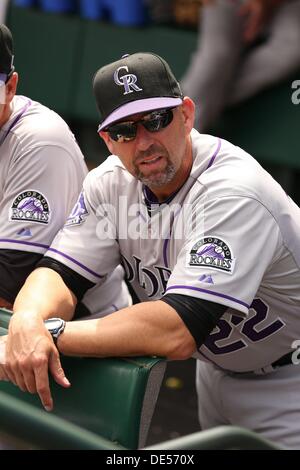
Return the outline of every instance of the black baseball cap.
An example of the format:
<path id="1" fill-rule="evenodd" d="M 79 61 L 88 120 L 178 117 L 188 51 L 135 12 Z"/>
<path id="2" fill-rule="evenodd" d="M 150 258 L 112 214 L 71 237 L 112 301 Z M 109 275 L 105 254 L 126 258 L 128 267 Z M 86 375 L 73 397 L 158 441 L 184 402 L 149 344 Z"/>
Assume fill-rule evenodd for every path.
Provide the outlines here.
<path id="1" fill-rule="evenodd" d="M 13 42 L 12 35 L 10 31 L 6 25 L 0 23 L 0 83 L 3 82 L 5 83 L 14 70 L 13 63 L 13 57 L 14 59 L 13 50 Z"/>
<path id="2" fill-rule="evenodd" d="M 96 101 L 100 114 L 100 123 L 98 131 L 103 130 L 111 124 L 134 114 L 165 108 L 169 108 L 178 106 L 182 104 L 183 96 L 179 84 L 166 61 L 156 54 L 143 52 L 124 56 L 119 60 L 104 66 L 99 69 L 94 76 L 93 85 L 94 93 Z"/>

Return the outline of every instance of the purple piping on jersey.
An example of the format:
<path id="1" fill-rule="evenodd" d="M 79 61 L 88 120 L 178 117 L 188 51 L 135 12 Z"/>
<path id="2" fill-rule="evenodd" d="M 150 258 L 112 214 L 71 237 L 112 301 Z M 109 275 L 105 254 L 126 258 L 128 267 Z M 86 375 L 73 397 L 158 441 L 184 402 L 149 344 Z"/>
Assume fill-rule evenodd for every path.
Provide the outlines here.
<path id="1" fill-rule="evenodd" d="M 164 240 L 163 251 L 163 258 L 165 267 L 169 268 L 168 267 L 167 252 L 167 250 L 169 240 L 169 238 L 168 238 Z"/>
<path id="2" fill-rule="evenodd" d="M 13 121 L 7 131 L 1 143 L 2 144 L 5 140 L 7 136 L 20 119 L 22 116 L 27 110 L 31 105 L 33 101 L 29 100 L 28 101 L 21 111 L 20 112 Z"/>
<path id="3" fill-rule="evenodd" d="M 118 311 L 118 309 L 116 305 L 112 304 L 112 307 L 116 310 L 114 311 Z"/>
<path id="4" fill-rule="evenodd" d="M 140 218 L 141 217 L 144 222 L 147 222 L 147 220 L 143 214 L 139 211 L 138 210 L 137 214 Z"/>
<path id="5" fill-rule="evenodd" d="M 60 255 L 65 258 L 69 260 L 80 267 L 94 276 L 101 279 L 105 276 L 103 276 L 98 274 L 91 270 L 87 267 L 73 258 L 66 254 L 65 254 L 62 252 L 53 248 L 49 248 L 48 252 L 49 251 L 51 251 Z"/>
<path id="6" fill-rule="evenodd" d="M 216 157 L 218 154 L 221 147 L 221 140 L 222 139 L 218 138 L 218 143 L 217 148 L 210 161 L 206 169 L 206 170 L 212 166 Z"/>
<path id="7" fill-rule="evenodd" d="M 168 238 L 164 240 L 163 250 L 163 254 L 164 266 L 168 268 L 167 252 L 168 244 L 171 238 Z M 218 138 L 218 143 L 217 148 L 212 157 L 206 169 L 208 169 L 213 164 L 215 159 L 218 154 L 221 147 L 221 140 L 222 139 Z M 148 200 L 152 202 L 151 199 L 151 195 L 152 195 L 149 191 L 149 190 L 145 185 L 144 189 L 144 193 L 148 199 Z M 172 196 L 172 197 L 171 201 L 176 195 L 179 190 L 177 190 Z M 171 226 L 170 233 L 171 235 L 172 228 Z M 175 218 L 177 214 L 173 217 Z M 167 201 L 170 202 L 170 200 Z"/>
<path id="8" fill-rule="evenodd" d="M 143 192 L 145 197 L 150 204 L 159 204 L 159 202 L 157 198 L 147 186 L 143 185 L 142 190 Z"/>
<path id="9" fill-rule="evenodd" d="M 48 245 L 44 245 L 39 243 L 28 242 L 24 241 L 20 241 L 8 239 L 0 239 L 0 243 L 8 243 L 19 244 L 23 245 L 39 247 L 47 249 L 50 247 Z"/>
<path id="10" fill-rule="evenodd" d="M 249 309 L 250 307 L 248 304 L 225 294 L 223 294 L 216 292 L 192 286 L 176 285 L 172 286 L 171 286 L 166 289 L 166 292 L 173 289 L 184 289 L 193 290 L 201 292 L 206 293 L 219 297 L 227 299 L 237 303 L 244 306 Z"/>
<path id="11" fill-rule="evenodd" d="M 157 205 L 168 204 L 172 201 L 180 190 L 182 186 L 179 188 L 174 192 L 166 199 L 165 200 L 160 202 L 154 194 L 148 187 L 144 185 L 142 190 L 145 198 L 146 200 L 150 205 L 153 204 Z"/>
<path id="12" fill-rule="evenodd" d="M 166 268 L 169 268 L 168 263 L 167 254 L 168 244 L 170 240 L 170 237 L 172 232 L 174 221 L 176 217 L 179 213 L 181 209 L 181 207 L 174 215 L 170 229 L 170 234 L 169 238 L 168 238 L 164 240 L 163 249 L 163 256 L 164 264 Z"/>

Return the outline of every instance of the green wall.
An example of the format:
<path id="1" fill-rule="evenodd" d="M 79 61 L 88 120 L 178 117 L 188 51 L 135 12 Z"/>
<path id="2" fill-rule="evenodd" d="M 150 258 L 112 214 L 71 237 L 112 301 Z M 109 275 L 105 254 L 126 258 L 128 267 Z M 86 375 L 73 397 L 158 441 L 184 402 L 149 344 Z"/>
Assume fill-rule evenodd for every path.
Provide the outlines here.
<path id="1" fill-rule="evenodd" d="M 84 20 L 77 15 L 58 15 L 45 13 L 36 9 L 20 8 L 11 5 L 8 22 L 13 32 L 16 52 L 16 67 L 20 75 L 19 91 L 53 108 L 68 120 L 81 122 L 80 132 L 86 136 L 91 128 L 95 134 L 98 117 L 92 93 L 92 79 L 96 70 L 105 63 L 118 59 L 125 53 L 131 53 L 135 51 L 152 51 L 161 55 L 169 62 L 179 79 L 186 68 L 197 39 L 197 32 L 169 27 L 152 26 L 137 28 L 118 27 L 109 23 Z M 291 99 L 292 92 L 291 85 L 293 81 L 300 78 L 300 70 L 288 80 L 262 93 L 239 106 L 224 113 L 217 126 L 213 131 L 247 150 L 259 160 L 267 164 L 282 165 L 291 168 L 300 168 L 300 106 L 293 105 Z"/>

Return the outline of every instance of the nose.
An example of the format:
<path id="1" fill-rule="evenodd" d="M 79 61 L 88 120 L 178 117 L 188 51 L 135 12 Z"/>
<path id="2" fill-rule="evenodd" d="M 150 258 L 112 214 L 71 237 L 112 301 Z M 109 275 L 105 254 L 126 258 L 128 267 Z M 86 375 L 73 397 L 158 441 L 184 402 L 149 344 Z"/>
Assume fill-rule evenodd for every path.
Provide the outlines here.
<path id="1" fill-rule="evenodd" d="M 143 125 L 139 123 L 137 127 L 137 132 L 135 140 L 136 146 L 138 150 L 147 150 L 153 143 L 153 138 L 152 133 L 151 133 L 145 129 Z"/>

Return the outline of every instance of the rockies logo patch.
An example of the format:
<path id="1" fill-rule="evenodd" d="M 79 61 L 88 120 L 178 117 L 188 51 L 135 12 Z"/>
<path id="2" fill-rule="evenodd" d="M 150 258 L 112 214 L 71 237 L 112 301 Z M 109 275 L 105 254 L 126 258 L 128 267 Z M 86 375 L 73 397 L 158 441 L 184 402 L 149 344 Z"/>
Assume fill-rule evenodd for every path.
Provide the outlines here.
<path id="1" fill-rule="evenodd" d="M 65 224 L 65 226 L 75 225 L 79 225 L 83 223 L 88 215 L 89 214 L 85 204 L 84 195 L 85 194 L 81 193 L 74 207 Z"/>
<path id="2" fill-rule="evenodd" d="M 17 195 L 10 209 L 9 220 L 14 221 L 19 221 L 34 222 L 44 224 L 48 224 L 50 219 L 50 211 L 49 204 L 45 196 L 39 192 L 32 190 L 27 190 Z"/>
<path id="3" fill-rule="evenodd" d="M 219 270 L 228 273 L 232 274 L 234 268 L 234 264 L 235 260 L 232 256 L 231 250 L 226 242 L 218 238 L 214 237 L 206 237 L 199 240 L 192 248 L 189 254 L 189 266 L 203 267 L 208 268 Z"/>

